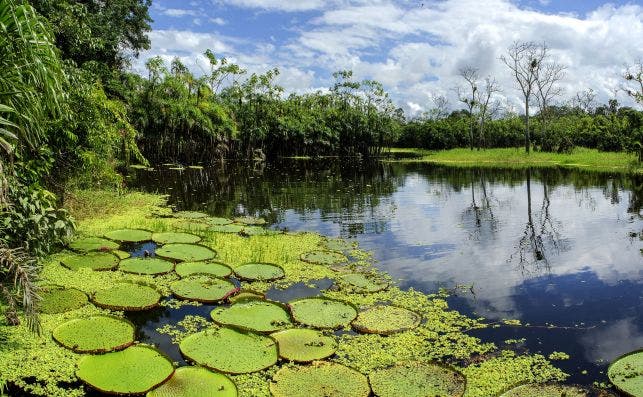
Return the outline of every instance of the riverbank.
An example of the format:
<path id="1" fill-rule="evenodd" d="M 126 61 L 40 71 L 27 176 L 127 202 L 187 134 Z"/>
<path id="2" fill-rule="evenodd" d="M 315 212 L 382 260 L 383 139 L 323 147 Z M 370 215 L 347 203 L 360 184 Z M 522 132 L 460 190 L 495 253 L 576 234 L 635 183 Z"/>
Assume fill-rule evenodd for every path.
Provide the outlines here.
<path id="1" fill-rule="evenodd" d="M 637 164 L 637 157 L 633 154 L 621 152 L 601 152 L 595 149 L 577 148 L 570 154 L 566 154 L 539 152 L 533 152 L 527 155 L 523 148 L 502 148 L 479 150 L 473 150 L 463 148 L 439 151 L 431 151 L 423 149 L 407 148 L 392 148 L 389 153 L 397 158 L 391 161 L 408 162 L 423 162 L 462 167 L 489 167 L 512 168 L 543 167 L 558 167 L 575 168 L 589 171 L 610 172 L 622 172 L 643 173 L 643 164 Z"/>

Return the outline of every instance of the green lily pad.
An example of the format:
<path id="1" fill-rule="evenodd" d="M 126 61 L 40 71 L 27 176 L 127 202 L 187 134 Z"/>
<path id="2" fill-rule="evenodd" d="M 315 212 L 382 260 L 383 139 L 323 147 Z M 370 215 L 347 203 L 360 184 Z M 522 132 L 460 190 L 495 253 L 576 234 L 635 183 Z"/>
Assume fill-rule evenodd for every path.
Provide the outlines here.
<path id="1" fill-rule="evenodd" d="M 466 381 L 463 375 L 449 368 L 436 364 L 417 362 L 407 362 L 397 364 L 388 368 L 373 371 L 369 376 L 371 386 L 375 395 L 382 397 L 396 397 L 400 396 L 413 397 L 440 396 L 445 397 L 460 397 L 465 393 Z"/>
<path id="2" fill-rule="evenodd" d="M 78 239 L 69 244 L 70 248 L 76 251 L 88 252 L 93 251 L 106 251 L 115 250 L 119 248 L 119 244 L 113 241 L 98 237 L 87 237 Z"/>
<path id="3" fill-rule="evenodd" d="M 219 324 L 256 332 L 272 332 L 291 327 L 292 323 L 288 312 L 283 306 L 277 303 L 263 300 L 251 300 L 243 302 L 236 303 L 228 307 L 222 307 L 214 309 L 210 314 L 215 323 Z"/>
<path id="4" fill-rule="evenodd" d="M 201 241 L 201 237 L 189 233 L 175 232 L 164 232 L 160 233 L 156 233 L 152 234 L 152 240 L 157 243 L 162 244 L 182 243 L 187 244 L 192 244 L 197 243 Z"/>
<path id="5" fill-rule="evenodd" d="M 249 263 L 240 266 L 234 269 L 235 274 L 239 279 L 249 281 L 271 281 L 283 278 L 285 275 L 284 269 L 275 264 L 267 263 Z"/>
<path id="6" fill-rule="evenodd" d="M 131 254 L 125 251 L 119 250 L 113 250 L 112 253 L 117 256 L 120 260 L 126 259 L 131 257 Z"/>
<path id="7" fill-rule="evenodd" d="M 195 274 L 206 274 L 221 278 L 229 277 L 232 273 L 232 269 L 224 263 L 213 261 L 207 261 L 203 262 L 183 262 L 176 265 L 175 272 L 182 277 L 186 277 Z"/>
<path id="8" fill-rule="evenodd" d="M 281 232 L 277 230 L 267 229 L 263 227 L 259 226 L 247 226 L 243 228 L 243 229 L 240 233 L 241 235 L 246 236 L 264 236 L 280 234 Z"/>
<path id="9" fill-rule="evenodd" d="M 113 310 L 124 311 L 142 311 L 151 309 L 157 307 L 161 298 L 161 294 L 155 289 L 149 286 L 127 282 L 116 284 L 110 288 L 98 291 L 92 296 L 92 302 L 97 306 Z"/>
<path id="10" fill-rule="evenodd" d="M 265 219 L 246 216 L 247 217 L 240 217 L 234 218 L 234 222 L 241 224 L 259 226 L 264 225 L 267 223 Z"/>
<path id="11" fill-rule="evenodd" d="M 615 385 L 617 389 L 631 396 L 638 397 L 643 396 L 643 350 L 639 350 L 624 355 L 613 362 L 608 369 L 608 376 L 611 382 Z"/>
<path id="12" fill-rule="evenodd" d="M 179 261 L 184 261 L 188 262 L 209 260 L 215 258 L 216 252 L 205 246 L 193 244 L 167 244 L 156 250 L 156 255 L 161 257 Z"/>
<path id="13" fill-rule="evenodd" d="M 40 313 L 47 314 L 54 314 L 66 312 L 80 308 L 84 306 L 88 303 L 88 296 L 83 292 L 74 288 L 67 288 L 59 286 L 43 286 L 40 293 L 41 299 L 39 306 Z"/>
<path id="14" fill-rule="evenodd" d="M 320 361 L 307 366 L 284 367 L 276 373 L 270 385 L 270 390 L 273 397 L 369 397 L 371 390 L 367 378 L 362 374 L 348 367 L 339 364 Z"/>
<path id="15" fill-rule="evenodd" d="M 377 305 L 359 313 L 357 318 L 353 321 L 352 325 L 355 330 L 359 332 L 373 334 L 388 335 L 416 328 L 421 323 L 421 316 L 414 312 L 404 308 L 386 305 Z"/>
<path id="16" fill-rule="evenodd" d="M 170 288 L 175 296 L 181 299 L 190 300 L 205 303 L 214 303 L 225 299 L 235 293 L 237 289 L 233 283 L 227 280 L 206 275 L 197 274 L 175 281 L 170 284 Z"/>
<path id="17" fill-rule="evenodd" d="M 343 254 L 339 252 L 323 250 L 317 250 L 305 253 L 301 255 L 301 260 L 305 262 L 316 264 L 325 265 L 339 265 L 337 264 L 348 262 L 348 258 Z"/>
<path id="18" fill-rule="evenodd" d="M 388 288 L 388 284 L 387 282 L 372 276 L 362 273 L 349 273 L 341 276 L 341 280 L 345 283 L 351 286 L 359 292 L 370 293 L 378 292 L 384 290 Z"/>
<path id="19" fill-rule="evenodd" d="M 153 389 L 167 380 L 174 374 L 174 368 L 172 362 L 160 352 L 153 348 L 139 345 L 130 347 L 124 350 L 100 355 L 88 355 L 83 357 L 78 361 L 77 377 L 90 386 L 104 393 L 128 395 L 135 394 L 143 394 Z"/>
<path id="20" fill-rule="evenodd" d="M 132 323 L 124 319 L 118 317 L 107 315 L 97 315 L 91 317 L 74 319 L 62 324 L 53 330 L 52 337 L 61 345 L 77 353 L 103 353 L 117 350 L 121 350 L 130 346 L 135 342 L 135 328 Z"/>
<path id="21" fill-rule="evenodd" d="M 333 337 L 323 335 L 321 332 L 309 329 L 288 329 L 282 331 L 276 332 L 270 335 L 278 342 L 279 353 L 280 357 L 289 361 L 302 362 L 310 362 L 323 359 L 333 355 L 337 347 L 337 343 Z"/>
<path id="22" fill-rule="evenodd" d="M 207 218 L 208 214 L 200 212 L 194 211 L 181 211 L 174 213 L 174 216 L 179 218 L 192 219 L 200 219 Z"/>
<path id="23" fill-rule="evenodd" d="M 71 270 L 77 270 L 81 268 L 89 268 L 93 270 L 111 270 L 117 267 L 120 259 L 115 255 L 108 252 L 89 252 L 89 253 L 71 256 L 65 258 L 61 260 L 61 264 Z"/>
<path id="24" fill-rule="evenodd" d="M 214 372 L 202 367 L 180 367 L 175 371 L 173 376 L 166 382 L 159 387 L 147 393 L 146 397 L 238 397 L 237 387 L 234 382 L 226 375 Z"/>
<path id="25" fill-rule="evenodd" d="M 317 328 L 323 328 L 336 329 L 341 327 L 347 325 L 357 317 L 357 311 L 355 307 L 347 302 L 320 297 L 318 298 L 305 298 L 292 301 L 289 304 L 291 311 L 294 320 L 305 325 Z"/>
<path id="26" fill-rule="evenodd" d="M 233 223 L 233 221 L 229 219 L 225 218 L 217 217 L 210 217 L 204 220 L 204 221 L 213 226 L 217 225 L 221 226 L 222 225 L 227 225 Z"/>
<path id="27" fill-rule="evenodd" d="M 579 387 L 559 384 L 525 384 L 512 389 L 502 394 L 501 397 L 588 397 L 590 394 L 585 390 Z"/>
<path id="28" fill-rule="evenodd" d="M 320 245 L 321 247 L 331 251 L 343 252 L 352 250 L 356 248 L 356 243 L 355 243 L 340 239 L 328 239 L 321 242 Z"/>
<path id="29" fill-rule="evenodd" d="M 239 374 L 256 372 L 272 366 L 277 362 L 278 354 L 276 342 L 268 336 L 242 331 L 224 327 L 219 329 L 209 329 L 189 336 L 182 340 L 179 347 L 183 355 L 188 359 L 208 368 L 231 374 Z"/>
<path id="30" fill-rule="evenodd" d="M 105 234 L 105 237 L 111 240 L 122 242 L 138 243 L 140 242 L 151 241 L 152 232 L 147 230 L 135 229 L 121 229 L 117 230 L 111 231 Z"/>
<path id="31" fill-rule="evenodd" d="M 136 257 L 123 260 L 119 263 L 119 270 L 128 273 L 150 275 L 157 275 L 166 274 L 174 270 L 174 263 L 158 258 L 148 258 Z"/>
<path id="32" fill-rule="evenodd" d="M 240 289 L 235 295 L 231 296 L 228 300 L 232 303 L 240 302 L 249 300 L 260 299 L 265 299 L 265 295 L 262 293 L 254 290 Z"/>
<path id="33" fill-rule="evenodd" d="M 240 233 L 244 228 L 243 226 L 234 224 L 228 224 L 224 225 L 213 225 L 208 227 L 207 230 L 209 231 L 221 233 Z"/>

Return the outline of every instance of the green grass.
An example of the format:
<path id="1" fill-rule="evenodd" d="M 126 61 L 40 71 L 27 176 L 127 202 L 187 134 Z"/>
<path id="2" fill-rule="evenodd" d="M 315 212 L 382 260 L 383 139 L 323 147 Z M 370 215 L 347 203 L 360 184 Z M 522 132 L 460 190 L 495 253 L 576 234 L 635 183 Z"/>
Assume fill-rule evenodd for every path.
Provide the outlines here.
<path id="1" fill-rule="evenodd" d="M 643 165 L 637 163 L 636 155 L 623 152 L 601 152 L 595 149 L 577 148 L 570 154 L 564 154 L 540 152 L 525 153 L 523 148 L 505 148 L 480 150 L 460 149 L 455 149 L 440 151 L 431 151 L 419 149 L 392 148 L 391 153 L 398 156 L 407 156 L 407 158 L 396 160 L 402 162 L 426 162 L 447 165 L 470 167 L 507 167 L 511 168 L 534 167 L 567 167 L 595 171 L 610 171 L 643 173 Z"/>

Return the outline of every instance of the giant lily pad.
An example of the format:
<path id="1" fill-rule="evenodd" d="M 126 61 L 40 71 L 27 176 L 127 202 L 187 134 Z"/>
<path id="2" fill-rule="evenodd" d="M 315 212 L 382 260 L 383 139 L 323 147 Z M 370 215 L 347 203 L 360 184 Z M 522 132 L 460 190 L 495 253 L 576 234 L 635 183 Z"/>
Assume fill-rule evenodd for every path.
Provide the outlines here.
<path id="1" fill-rule="evenodd" d="M 415 328 L 421 323 L 421 316 L 414 312 L 404 308 L 386 305 L 377 305 L 359 313 L 357 318 L 352 324 L 353 328 L 358 331 L 364 333 L 387 335 L 404 331 Z"/>
<path id="2" fill-rule="evenodd" d="M 204 220 L 204 222 L 206 222 L 211 225 L 227 225 L 233 223 L 233 221 L 229 219 L 225 218 L 217 217 L 210 217 Z"/>
<path id="3" fill-rule="evenodd" d="M 65 288 L 61 286 L 45 286 L 40 288 L 42 289 L 40 293 L 41 299 L 39 306 L 40 313 L 47 314 L 54 314 L 66 312 L 80 308 L 88 303 L 88 296 L 83 292 L 74 288 Z"/>
<path id="4" fill-rule="evenodd" d="M 284 277 L 285 275 L 284 269 L 275 264 L 265 263 L 248 263 L 235 268 L 235 274 L 240 280 L 255 281 L 273 281 Z"/>
<path id="5" fill-rule="evenodd" d="M 243 231 L 244 227 L 240 225 L 232 224 L 228 224 L 224 225 L 213 225 L 208 227 L 207 230 L 214 232 L 223 233 L 238 233 L 242 231 Z"/>
<path id="6" fill-rule="evenodd" d="M 92 355 L 84 356 L 78 361 L 77 377 L 92 387 L 104 393 L 129 395 L 134 394 L 143 394 L 153 389 L 171 377 L 174 372 L 174 368 L 172 362 L 156 349 L 145 346 L 133 346 L 124 350 L 100 355 Z"/>
<path id="7" fill-rule="evenodd" d="M 157 243 L 162 244 L 170 244 L 177 243 L 192 244 L 197 243 L 201 241 L 201 237 L 193 234 L 188 233 L 176 232 L 163 232 L 161 233 L 156 233 L 152 234 L 152 240 Z"/>
<path id="8" fill-rule="evenodd" d="M 174 263 L 158 258 L 148 258 L 136 257 L 123 260 L 119 263 L 119 269 L 124 272 L 128 273 L 150 275 L 157 275 L 166 274 L 174 270 Z"/>
<path id="9" fill-rule="evenodd" d="M 611 364 L 608 369 L 608 376 L 611 382 L 621 391 L 631 396 L 638 397 L 643 396 L 643 350 L 632 352 L 620 357 Z"/>
<path id="10" fill-rule="evenodd" d="M 195 274 L 206 274 L 222 278 L 229 277 L 232 273 L 232 269 L 224 263 L 213 261 L 207 261 L 203 262 L 183 262 L 176 265 L 175 272 L 182 277 L 186 277 Z"/>
<path id="11" fill-rule="evenodd" d="M 323 359 L 333 355 L 337 347 L 337 343 L 333 337 L 323 335 L 321 332 L 309 329 L 288 329 L 270 334 L 278 343 L 280 357 L 287 360 L 298 362 L 310 362 Z"/>
<path id="12" fill-rule="evenodd" d="M 191 335 L 182 340 L 179 347 L 183 355 L 190 360 L 206 367 L 226 373 L 237 374 L 256 372 L 274 365 L 277 361 L 278 355 L 276 342 L 269 337 L 224 327 L 216 330 L 210 329 Z"/>
<path id="13" fill-rule="evenodd" d="M 149 230 L 133 229 L 121 229 L 112 231 L 105 234 L 105 237 L 111 240 L 122 242 L 138 243 L 139 242 L 150 241 L 152 234 Z"/>
<path id="14" fill-rule="evenodd" d="M 208 214 L 200 212 L 194 211 L 179 211 L 174 214 L 175 217 L 187 219 L 200 219 L 207 218 Z"/>
<path id="15" fill-rule="evenodd" d="M 201 367 L 179 367 L 175 372 L 173 376 L 166 382 L 159 387 L 147 393 L 147 397 L 236 397 L 238 394 L 236 385 L 229 377 L 223 374 L 217 373 Z"/>
<path id="16" fill-rule="evenodd" d="M 559 384 L 525 384 L 512 389 L 502 394 L 501 397 L 580 397 L 588 397 L 590 394 L 585 390 L 579 387 Z"/>
<path id="17" fill-rule="evenodd" d="M 463 375 L 449 368 L 436 364 L 417 362 L 406 362 L 397 364 L 388 368 L 373 371 L 369 376 L 371 386 L 375 395 L 382 397 L 424 397 L 429 396 L 452 397 L 459 397 L 463 395 L 466 387 L 466 381 Z"/>
<path id="18" fill-rule="evenodd" d="M 265 219 L 246 216 L 244 217 L 240 217 L 234 218 L 234 222 L 246 225 L 250 225 L 259 226 L 267 224 Z"/>
<path id="19" fill-rule="evenodd" d="M 175 296 L 181 299 L 190 300 L 205 303 L 214 303 L 225 299 L 237 290 L 236 286 L 230 281 L 206 275 L 201 275 L 197 274 L 175 281 L 170 284 L 170 288 Z"/>
<path id="20" fill-rule="evenodd" d="M 107 289 L 101 290 L 95 293 L 92 299 L 93 303 L 97 306 L 113 310 L 124 311 L 139 311 L 148 310 L 158 306 L 162 295 L 155 289 L 149 286 L 134 283 L 124 282 L 115 285 Z"/>
<path id="21" fill-rule="evenodd" d="M 263 300 L 248 300 L 250 301 L 236 303 L 229 307 L 223 307 L 214 309 L 211 313 L 211 317 L 216 323 L 242 329 L 258 332 L 272 332 L 290 327 L 292 324 L 289 313 L 283 306 L 277 303 Z"/>
<path id="22" fill-rule="evenodd" d="M 284 367 L 276 373 L 270 385 L 271 394 L 275 397 L 368 397 L 371 391 L 367 378 L 360 373 L 348 367 L 339 364 L 319 361 L 310 366 Z"/>
<path id="23" fill-rule="evenodd" d="M 235 295 L 231 296 L 228 300 L 233 303 L 250 300 L 259 299 L 265 299 L 265 295 L 261 292 L 252 290 L 244 289 L 240 289 Z"/>
<path id="24" fill-rule="evenodd" d="M 316 264 L 325 265 L 335 265 L 348 262 L 348 258 L 343 254 L 339 252 L 323 250 L 318 250 L 305 253 L 301 255 L 301 260 L 305 262 Z"/>
<path id="25" fill-rule="evenodd" d="M 121 350 L 133 344 L 135 339 L 135 328 L 132 323 L 124 319 L 113 316 L 105 315 L 97 315 L 91 317 L 74 319 L 62 324 L 53 330 L 53 338 L 63 346 L 77 353 L 102 353 L 117 350 Z"/>
<path id="26" fill-rule="evenodd" d="M 106 252 L 90 252 L 85 254 L 70 256 L 61 260 L 61 264 L 71 270 L 77 270 L 81 268 L 89 268 L 93 270 L 112 270 L 118 265 L 119 259 L 116 255 Z"/>
<path id="27" fill-rule="evenodd" d="M 378 292 L 384 290 L 389 287 L 386 281 L 379 279 L 374 276 L 370 276 L 366 274 L 362 273 L 349 273 L 341 276 L 341 280 L 345 283 L 351 286 L 359 292 L 370 293 Z"/>
<path id="28" fill-rule="evenodd" d="M 212 259 L 216 256 L 216 252 L 205 246 L 193 244 L 167 244 L 156 250 L 156 255 L 161 257 L 179 261 L 203 261 Z"/>
<path id="29" fill-rule="evenodd" d="M 325 298 L 305 298 L 292 301 L 289 304 L 294 320 L 305 325 L 317 328 L 327 328 L 334 329 L 339 328 L 348 324 L 356 318 L 357 314 L 356 308 L 352 305 L 346 302 Z"/>
<path id="30" fill-rule="evenodd" d="M 126 259 L 131 257 L 131 254 L 128 252 L 120 250 L 113 250 L 112 253 L 117 256 L 120 260 Z"/>
<path id="31" fill-rule="evenodd" d="M 78 239 L 69 244 L 70 248 L 77 251 L 87 252 L 94 251 L 104 251 L 115 250 L 119 248 L 119 244 L 113 241 L 98 237 L 87 237 Z"/>
<path id="32" fill-rule="evenodd" d="M 333 251 L 342 252 L 349 251 L 354 249 L 356 245 L 355 243 L 340 239 L 328 239 L 321 242 L 320 246 L 328 250 Z"/>

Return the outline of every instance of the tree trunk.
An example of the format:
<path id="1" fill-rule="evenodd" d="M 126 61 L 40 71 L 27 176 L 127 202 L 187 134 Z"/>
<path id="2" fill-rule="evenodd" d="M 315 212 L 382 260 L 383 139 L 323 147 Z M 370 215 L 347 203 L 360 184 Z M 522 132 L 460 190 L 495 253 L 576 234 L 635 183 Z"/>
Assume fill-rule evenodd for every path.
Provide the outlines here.
<path id="1" fill-rule="evenodd" d="M 527 154 L 531 153 L 530 152 L 530 125 L 529 106 L 529 102 L 527 99 L 525 109 L 526 121 L 525 142 L 525 149 Z"/>

